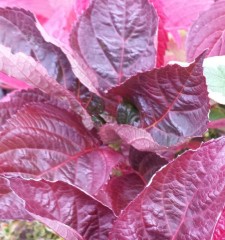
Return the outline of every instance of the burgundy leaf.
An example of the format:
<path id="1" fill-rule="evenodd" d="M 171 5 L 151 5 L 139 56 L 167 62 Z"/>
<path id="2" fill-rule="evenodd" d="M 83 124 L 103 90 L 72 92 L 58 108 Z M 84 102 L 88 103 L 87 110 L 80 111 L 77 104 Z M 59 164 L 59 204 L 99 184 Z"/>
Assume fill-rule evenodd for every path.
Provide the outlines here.
<path id="1" fill-rule="evenodd" d="M 106 189 L 105 190 L 106 192 L 109 196 L 111 200 L 111 204 L 112 208 L 116 215 L 119 215 L 124 208 L 143 190 L 145 185 L 143 180 L 135 173 L 130 173 L 124 175 L 112 178 L 107 185 Z"/>
<path id="2" fill-rule="evenodd" d="M 183 142 L 188 138 L 201 135 L 206 131 L 207 127 L 209 106 L 208 93 L 202 66 L 203 59 L 205 54 L 202 54 L 192 63 L 187 67 L 182 67 L 178 65 L 168 65 L 164 67 L 143 73 L 138 74 L 119 87 L 115 88 L 110 91 L 111 94 L 117 94 L 123 97 L 126 101 L 130 102 L 139 110 L 140 118 L 139 126 L 141 131 L 151 135 L 154 141 L 163 146 L 172 146 Z M 122 125 L 118 128 L 121 130 L 127 125 Z M 139 148 L 135 147 L 139 150 L 144 150 L 143 148 Z"/>
<path id="3" fill-rule="evenodd" d="M 0 170 L 2 174 L 9 176 L 22 176 L 28 178 L 44 179 L 52 181 L 60 180 L 79 187 L 94 197 L 101 188 L 109 179 L 113 168 L 124 159 L 122 155 L 107 147 L 99 147 L 99 143 L 92 134 L 85 129 L 77 116 L 62 109 L 60 109 L 47 103 L 33 103 L 24 107 L 5 124 L 0 135 Z"/>
<path id="4" fill-rule="evenodd" d="M 206 11 L 200 14 L 199 18 L 194 22 L 189 32 L 187 40 L 187 47 L 186 51 L 188 60 L 192 60 L 201 53 L 204 49 L 209 48 L 208 56 L 216 56 L 225 54 L 224 40 L 225 26 L 225 11 L 224 7 L 225 1 L 221 0 L 216 2 Z"/>
<path id="5" fill-rule="evenodd" d="M 224 212 L 222 212 L 220 217 L 214 230 L 214 232 L 212 240 L 224 240 L 225 236 L 225 207 L 223 211 Z"/>
<path id="6" fill-rule="evenodd" d="M 141 151 L 155 151 L 164 148 L 154 141 L 152 137 L 148 132 L 143 129 L 128 125 L 108 124 L 104 124 L 100 129 L 99 134 L 103 142 L 113 144 L 117 144 L 121 142 L 121 141 L 126 144 L 130 145 L 137 149 Z"/>
<path id="7" fill-rule="evenodd" d="M 9 48 L 0 45 L 0 71 L 8 75 L 16 78 L 19 80 L 23 81 L 32 86 L 38 88 L 44 92 L 49 94 L 68 105 L 67 108 L 70 108 L 76 112 L 76 113 L 81 115 L 84 125 L 88 128 L 92 128 L 93 124 L 90 116 L 87 112 L 81 105 L 81 104 L 73 94 L 62 86 L 60 85 L 53 79 L 49 76 L 46 70 L 40 63 L 35 61 L 33 58 L 26 55 L 20 52 L 21 53 L 12 54 Z"/>
<path id="8" fill-rule="evenodd" d="M 158 150 L 156 154 L 165 159 L 169 162 L 173 161 L 178 155 L 180 155 L 186 151 L 190 149 L 191 150 L 192 150 L 196 149 L 200 147 L 203 141 L 203 137 L 196 137 L 198 138 L 193 138 L 183 143 L 169 148 L 170 149 L 166 149 Z"/>
<path id="9" fill-rule="evenodd" d="M 1 135 L 6 137 L 1 139 L 3 142 L 7 137 L 11 138 L 15 134 L 21 135 L 21 142 L 14 142 L 13 146 L 22 146 L 26 147 L 26 137 L 27 139 L 32 138 L 27 143 L 34 147 L 39 149 L 44 146 L 48 149 L 57 150 L 72 155 L 80 151 L 88 148 L 92 148 L 98 146 L 98 141 L 92 133 L 85 129 L 86 128 L 82 125 L 80 117 L 71 112 L 59 108 L 50 104 L 44 103 L 34 103 L 24 107 L 15 115 L 10 119 L 7 122 L 3 127 Z M 41 141 L 37 139 L 35 141 L 35 136 L 42 138 L 49 139 L 49 141 Z M 13 148 L 10 146 L 5 145 L 1 145 L 2 149 L 9 148 Z M 27 135 L 23 133 L 27 131 Z M 5 141 L 9 144 L 11 142 Z"/>
<path id="10" fill-rule="evenodd" d="M 2 101 L 0 101 L 0 129 L 2 126 L 8 119 L 25 105 L 28 104 L 35 102 L 45 102 L 50 100 L 49 96 L 46 94 L 37 89 L 30 89 L 28 90 L 16 91 L 10 94 L 8 94 L 7 98 L 7 102 L 6 100 Z"/>
<path id="11" fill-rule="evenodd" d="M 129 77 L 139 72 L 153 68 L 155 64 L 155 55 L 154 40 L 157 28 L 157 15 L 152 5 L 146 0 L 139 0 L 135 1 L 127 0 L 122 2 L 118 0 L 94 0 L 89 7 L 79 19 L 71 34 L 71 46 L 73 49 L 86 64 L 86 68 L 91 68 L 96 77 L 93 83 L 96 88 L 102 92 L 122 83 Z"/>
<path id="12" fill-rule="evenodd" d="M 26 210 L 49 220 L 56 220 L 76 230 L 85 239 L 107 239 L 108 232 L 112 227 L 112 223 L 115 218 L 111 210 L 106 207 L 77 188 L 66 183 L 62 182 L 57 182 L 51 183 L 44 180 L 40 181 L 25 180 L 20 178 L 10 178 L 10 186 L 19 197 L 25 201 L 26 205 Z"/>
<path id="13" fill-rule="evenodd" d="M 110 239 L 130 240 L 135 239 L 161 240 L 182 239 L 211 239 L 215 225 L 224 207 L 225 199 L 225 182 L 224 178 L 225 170 L 225 160 L 224 156 L 225 152 L 225 137 L 205 143 L 202 147 L 194 151 L 188 151 L 172 162 L 167 165 L 158 172 L 149 184 L 135 200 L 130 203 L 116 221 L 110 235 Z"/>
<path id="14" fill-rule="evenodd" d="M 2 177 L 0 177 L 0 206 L 1 210 L 0 213 L 0 217 L 1 221 L 4 220 L 16 220 L 20 219 L 27 220 L 31 220 L 33 219 L 31 215 L 25 210 L 24 206 L 23 201 L 14 194 L 10 188 L 8 180 Z"/>
<path id="15" fill-rule="evenodd" d="M 48 74 L 62 84 L 68 89 L 73 90 L 77 80 L 72 70 L 69 62 L 66 56 L 60 48 L 45 40 L 39 31 L 36 26 L 36 20 L 34 16 L 31 12 L 20 9 L 14 8 L 0 8 L 0 27 L 1 25 L 0 43 L 6 47 L 10 47 L 13 53 L 23 52 L 25 54 L 32 57 L 37 61 L 41 63 L 47 70 Z"/>
<path id="16" fill-rule="evenodd" d="M 141 152 L 131 147 L 129 155 L 129 160 L 131 165 L 134 169 L 140 173 L 140 175 L 144 177 L 144 178 L 147 182 L 150 180 L 157 170 L 161 169 L 160 168 L 168 163 L 165 159 L 159 156 L 155 153 L 151 152 Z"/>
<path id="17" fill-rule="evenodd" d="M 1 26 L 0 43 L 5 46 L 11 48 L 11 52 L 14 53 L 22 52 L 26 55 L 30 56 L 47 70 L 48 75 L 53 79 L 57 81 L 66 88 L 75 94 L 77 101 L 81 103 L 83 107 L 87 108 L 91 114 L 94 110 L 92 106 L 97 104 L 100 112 L 103 110 L 104 106 L 103 100 L 102 100 L 94 94 L 89 92 L 88 88 L 82 85 L 74 74 L 73 63 L 68 58 L 68 53 L 65 54 L 63 49 L 56 45 L 56 42 L 46 34 L 34 17 L 32 13 L 24 10 L 15 8 L 11 9 L 10 8 L 2 9 L 0 7 L 0 14 L 1 18 L 0 22 Z M 78 68 L 77 72 L 80 78 L 81 73 Z M 26 27 L 29 26 L 29 29 Z"/>

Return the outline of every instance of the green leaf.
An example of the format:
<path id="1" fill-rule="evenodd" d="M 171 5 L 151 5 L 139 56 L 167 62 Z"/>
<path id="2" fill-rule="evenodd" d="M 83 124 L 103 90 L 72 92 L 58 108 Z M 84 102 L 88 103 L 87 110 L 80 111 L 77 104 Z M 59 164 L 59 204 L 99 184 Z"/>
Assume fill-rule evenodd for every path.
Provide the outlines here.
<path id="1" fill-rule="evenodd" d="M 204 75 L 205 75 L 209 93 L 209 97 L 213 100 L 221 104 L 225 104 L 225 56 L 216 56 L 214 57 L 210 57 L 205 59 L 203 64 L 204 70 Z"/>

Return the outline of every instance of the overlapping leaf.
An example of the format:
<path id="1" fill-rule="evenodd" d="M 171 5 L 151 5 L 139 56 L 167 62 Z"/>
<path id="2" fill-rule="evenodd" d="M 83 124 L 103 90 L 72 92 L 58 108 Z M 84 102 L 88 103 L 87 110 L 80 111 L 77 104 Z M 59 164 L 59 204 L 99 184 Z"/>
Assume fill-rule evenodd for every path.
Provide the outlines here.
<path id="1" fill-rule="evenodd" d="M 196 60 L 187 67 L 182 67 L 178 65 L 168 65 L 165 67 L 147 72 L 138 74 L 130 79 L 124 84 L 110 91 L 111 94 L 117 94 L 121 96 L 127 101 L 132 103 L 139 110 L 140 118 L 140 124 L 139 122 L 140 131 L 135 127 L 124 125 L 117 126 L 113 131 L 113 125 L 106 125 L 102 128 L 100 133 L 105 141 L 110 140 L 114 137 L 119 136 L 122 140 L 140 150 L 145 151 L 154 151 L 157 146 L 153 144 L 148 145 L 149 149 L 146 148 L 146 135 L 149 134 L 148 141 L 150 137 L 160 145 L 165 146 L 172 146 L 182 142 L 189 137 L 201 135 L 206 131 L 207 127 L 209 106 L 207 89 L 203 72 L 202 63 L 204 58 L 204 54 L 199 56 Z M 143 139 L 142 147 L 135 143 Z M 108 137 L 107 132 L 115 132 Z M 129 127 L 129 131 L 124 130 Z M 126 135 L 122 132 L 126 132 Z"/>
<path id="2" fill-rule="evenodd" d="M 33 103 L 24 107 L 5 124 L 1 133 L 0 148 L 0 165 L 1 173 L 8 176 L 17 176 L 30 177 L 39 179 L 42 178 L 53 181 L 60 180 L 77 186 L 92 195 L 96 195 L 101 187 L 108 181 L 113 167 L 123 158 L 120 154 L 109 148 L 105 147 L 99 147 L 99 142 L 94 136 L 83 127 L 78 116 L 74 114 L 58 108 L 47 103 Z"/>
<path id="3" fill-rule="evenodd" d="M 155 173 L 155 172 L 168 163 L 164 158 L 162 158 L 155 153 L 151 152 L 143 152 L 139 151 L 134 148 L 131 148 L 129 154 L 129 161 L 131 165 L 135 170 L 139 172 L 141 176 L 143 176 L 147 183 L 152 177 Z"/>
<path id="4" fill-rule="evenodd" d="M 31 89 L 27 90 L 17 91 L 7 95 L 7 100 L 1 101 L 0 102 L 0 128 L 2 128 L 2 127 L 6 121 L 7 120 L 12 117 L 13 113 L 14 114 L 24 106 L 24 105 L 33 103 L 34 102 L 46 102 L 50 101 L 50 97 L 46 94 L 37 89 Z"/>
<path id="5" fill-rule="evenodd" d="M 0 12 L 1 20 L 0 18 L 1 29 L 0 42 L 3 46 L 1 48 L 1 52 L 5 52 L 4 47 L 9 47 L 10 51 L 16 55 L 15 53 L 22 52 L 26 57 L 26 55 L 31 57 L 46 69 L 48 74 L 52 79 L 56 80 L 67 89 L 73 92 L 76 97 L 76 100 L 92 114 L 95 109 L 97 104 L 100 112 L 104 109 L 104 104 L 102 100 L 94 94 L 89 91 L 77 78 L 74 74 L 73 65 L 68 59 L 68 57 L 60 47 L 56 45 L 56 41 L 52 40 L 41 27 L 36 20 L 32 13 L 29 12 L 22 9 L 1 8 Z M 78 72 L 80 78 L 80 69 Z"/>
<path id="6" fill-rule="evenodd" d="M 84 61 L 89 69 L 90 67 L 95 75 L 94 86 L 101 91 L 105 91 L 123 82 L 129 77 L 139 72 L 153 68 L 155 64 L 155 54 L 154 40 L 157 28 L 157 15 L 152 5 L 146 0 L 131 1 L 131 0 L 126 1 L 110 0 L 108 1 L 94 0 L 89 7 L 80 18 L 75 26 L 71 35 L 71 46 L 76 54 L 77 52 Z"/>
<path id="7" fill-rule="evenodd" d="M 221 138 L 204 144 L 202 147 L 195 151 L 191 151 L 187 152 L 169 164 L 158 172 L 146 188 L 142 192 L 123 212 L 116 221 L 113 228 L 109 239 L 127 239 L 131 240 L 136 239 L 162 240 L 179 239 L 211 239 L 216 223 L 223 210 L 225 201 L 225 182 L 224 178 L 225 170 L 225 138 Z"/>
<path id="8" fill-rule="evenodd" d="M 2 177 L 0 177 L 0 208 L 1 206 L 0 219 L 3 220 L 13 220 L 20 219 L 27 220 L 31 220 L 33 219 L 31 215 L 26 211 L 24 207 L 23 202 L 20 198 L 18 198 L 14 192 L 10 189 L 9 182 L 8 180 Z"/>
<path id="9" fill-rule="evenodd" d="M 206 11 L 200 14 L 199 18 L 194 22 L 189 32 L 187 40 L 187 47 L 186 51 L 188 60 L 192 60 L 201 53 L 204 49 L 209 48 L 208 55 L 211 56 L 225 55 L 224 41 L 225 25 L 225 11 L 224 6 L 225 2 L 224 0 L 220 0 L 211 5 L 211 7 Z"/>
<path id="10" fill-rule="evenodd" d="M 43 180 L 39 181 L 26 180 L 19 178 L 10 178 L 10 186 L 19 197 L 25 201 L 27 211 L 40 216 L 48 221 L 58 221 L 76 230 L 85 239 L 101 239 L 103 240 L 108 238 L 108 232 L 111 228 L 115 217 L 109 209 L 77 188 L 68 184 L 61 182 L 57 182 L 51 183 Z M 73 240 L 70 238 L 66 238 L 66 240 Z"/>
<path id="11" fill-rule="evenodd" d="M 0 71 L 10 76 L 12 76 L 19 80 L 23 81 L 30 85 L 30 86 L 38 88 L 44 92 L 50 94 L 52 97 L 57 99 L 62 102 L 78 114 L 82 115 L 83 122 L 87 128 L 92 128 L 93 124 L 90 116 L 77 99 L 72 93 L 59 84 L 53 79 L 49 76 L 46 70 L 40 63 L 36 62 L 33 58 L 26 55 L 20 52 L 21 53 L 12 54 L 10 49 L 4 46 L 0 46 Z"/>
<path id="12" fill-rule="evenodd" d="M 126 206 L 144 189 L 144 182 L 137 173 L 130 173 L 129 174 L 125 174 L 121 176 L 115 177 L 108 182 L 106 189 L 104 189 L 109 196 L 111 201 L 111 204 L 112 208 L 116 215 L 119 215 Z"/>
<path id="13" fill-rule="evenodd" d="M 155 142 L 150 133 L 149 133 L 143 129 L 128 125 L 108 124 L 106 124 L 101 127 L 99 134 L 103 142 L 108 143 L 117 144 L 122 142 L 132 146 L 137 149 L 141 151 L 155 151 L 162 148 L 159 144 Z"/>
<path id="14" fill-rule="evenodd" d="M 21 9 L 13 8 L 14 9 L 6 8 L 0 8 L 0 22 L 1 28 L 0 43 L 5 46 L 11 48 L 13 53 L 22 52 L 27 55 L 32 57 L 36 60 L 40 62 L 47 70 L 48 74 L 69 89 L 74 89 L 74 86 L 77 82 L 77 80 L 71 69 L 70 63 L 60 48 L 56 46 L 49 42 L 45 41 L 41 34 L 36 26 L 36 21 L 32 13 Z"/>

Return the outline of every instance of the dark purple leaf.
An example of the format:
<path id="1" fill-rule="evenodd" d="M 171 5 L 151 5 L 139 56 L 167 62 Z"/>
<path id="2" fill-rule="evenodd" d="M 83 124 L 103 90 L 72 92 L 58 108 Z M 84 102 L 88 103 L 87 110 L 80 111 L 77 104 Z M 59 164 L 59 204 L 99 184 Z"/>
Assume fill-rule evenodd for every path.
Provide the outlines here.
<path id="1" fill-rule="evenodd" d="M 182 67 L 178 65 L 168 65 L 164 67 L 147 72 L 138 74 L 130 79 L 122 85 L 111 90 L 110 94 L 117 94 L 123 97 L 126 101 L 130 102 L 139 110 L 140 120 L 139 127 L 141 131 L 151 135 L 154 141 L 163 146 L 172 146 L 183 142 L 188 138 L 201 135 L 206 131 L 207 127 L 209 107 L 208 93 L 202 66 L 203 59 L 205 54 L 202 54 L 192 63 L 187 67 Z M 124 128 L 128 126 L 122 125 L 119 127 L 121 132 L 124 126 Z M 105 127 L 104 131 L 107 131 L 108 126 Z M 135 147 L 139 150 L 144 150 L 143 148 L 139 148 Z M 122 138 L 129 138 L 126 136 L 122 136 Z M 132 139 L 132 143 L 134 143 L 134 139 Z M 145 144 L 143 140 L 143 145 Z"/>
<path id="2" fill-rule="evenodd" d="M 111 200 L 111 204 L 112 208 L 116 215 L 119 215 L 124 208 L 143 190 L 145 185 L 143 180 L 135 173 L 130 173 L 124 175 L 112 178 L 107 185 L 107 186 L 105 190 L 106 192 L 109 196 Z"/>
<path id="3" fill-rule="evenodd" d="M 22 52 L 27 55 L 33 57 L 37 61 L 41 63 L 47 70 L 48 74 L 63 85 L 68 89 L 73 90 L 75 85 L 78 81 L 73 73 L 69 62 L 67 58 L 60 48 L 49 42 L 45 41 L 45 40 L 37 28 L 37 21 L 32 13 L 28 11 L 22 9 L 12 8 L 0 8 L 0 24 L 1 30 L 0 39 L 0 43 L 5 46 L 11 48 L 12 53 Z"/>
<path id="4" fill-rule="evenodd" d="M 26 180 L 19 178 L 10 178 L 10 186 L 15 193 L 22 199 L 25 201 L 27 211 L 47 219 L 58 221 L 76 230 L 85 239 L 108 239 L 108 232 L 112 227 L 112 223 L 115 218 L 111 210 L 104 206 L 96 200 L 87 195 L 79 189 L 64 182 L 57 182 L 51 183 L 43 180 L 39 181 Z"/>
<path id="5" fill-rule="evenodd" d="M 10 76 L 12 76 L 18 79 L 25 82 L 31 86 L 39 89 L 55 98 L 59 101 L 63 102 L 67 107 L 67 108 L 72 110 L 81 115 L 83 122 L 86 127 L 90 129 L 94 126 L 90 116 L 77 99 L 72 93 L 59 84 L 53 79 L 49 76 L 46 70 L 40 63 L 35 61 L 33 58 L 26 55 L 20 52 L 21 53 L 12 54 L 10 49 L 1 45 L 0 46 L 0 71 Z"/>
<path id="6" fill-rule="evenodd" d="M 2 152 L 6 149 L 17 149 L 29 147 L 37 150 L 42 148 L 52 150 L 60 151 L 71 156 L 80 151 L 88 148 L 92 148 L 98 146 L 98 142 L 91 132 L 85 129 L 81 122 L 80 117 L 71 112 L 58 108 L 55 106 L 45 103 L 34 103 L 26 106 L 9 120 L 5 124 L 1 133 L 2 139 L 6 143 L 0 146 Z M 18 134 L 18 140 L 21 139 L 21 141 L 13 141 L 13 134 L 15 139 Z"/>
<path id="7" fill-rule="evenodd" d="M 86 67 L 92 69 L 94 75 L 92 80 L 95 87 L 102 92 L 120 84 L 130 77 L 138 72 L 147 70 L 153 68 L 155 64 L 155 54 L 154 40 L 157 28 L 157 15 L 153 7 L 147 0 L 127 1 L 122 2 L 118 0 L 94 0 L 89 7 L 79 19 L 71 34 L 71 46 L 76 54 L 86 63 Z"/>
<path id="8" fill-rule="evenodd" d="M 31 215 L 24 209 L 24 205 L 23 201 L 15 195 L 10 188 L 8 180 L 2 177 L 0 177 L 0 206 L 1 210 L 0 213 L 0 217 L 1 221 L 4 220 L 15 220 L 20 219 L 27 220 L 31 220 L 33 219 Z"/>
<path id="9" fill-rule="evenodd" d="M 150 133 L 149 133 L 143 129 L 128 125 L 124 124 L 125 125 L 111 124 L 106 124 L 100 128 L 99 134 L 103 142 L 113 144 L 117 144 L 122 142 L 128 145 L 130 145 L 137 149 L 141 151 L 154 151 L 162 149 L 165 149 L 165 147 L 161 147 L 158 143 L 155 142 Z"/>
<path id="10" fill-rule="evenodd" d="M 7 95 L 7 102 L 6 100 L 2 101 L 0 101 L 0 129 L 2 126 L 8 119 L 25 105 L 28 104 L 35 102 L 45 102 L 50 101 L 50 97 L 46 94 L 37 89 L 30 89 L 28 90 L 16 91 L 12 93 Z"/>
<path id="11" fill-rule="evenodd" d="M 168 163 L 165 159 L 159 156 L 155 153 L 151 152 L 141 152 L 131 147 L 129 155 L 129 160 L 131 165 L 134 169 L 140 173 L 140 175 L 144 177 L 144 178 L 147 182 L 150 180 L 157 170 L 161 169 L 160 168 Z"/>
<path id="12" fill-rule="evenodd" d="M 47 71 L 49 76 L 55 80 L 56 80 L 67 89 L 73 92 L 79 102 L 91 113 L 96 112 L 96 107 L 92 105 L 98 105 L 97 113 L 102 112 L 104 108 L 104 104 L 103 100 L 88 90 L 87 87 L 82 84 L 73 73 L 74 65 L 68 58 L 69 56 L 64 53 L 60 47 L 56 46 L 54 41 L 49 41 L 51 40 L 39 25 L 31 12 L 15 8 L 0 8 L 0 27 L 1 25 L 0 43 L 5 46 L 10 48 L 12 53 L 16 53 L 21 52 L 31 57 L 42 65 Z"/>
<path id="13" fill-rule="evenodd" d="M 116 221 L 110 235 L 110 239 L 130 240 L 137 239 L 160 240 L 183 239 L 189 239 L 193 240 L 202 239 L 211 239 L 216 223 L 223 210 L 225 203 L 225 181 L 224 177 L 225 171 L 225 160 L 224 156 L 225 152 L 225 137 L 205 143 L 198 149 L 194 151 L 188 151 L 160 170 L 156 174 L 149 184 L 135 200 L 130 203 Z"/>
<path id="14" fill-rule="evenodd" d="M 80 119 L 75 115 L 62 109 L 60 109 L 47 103 L 34 103 L 26 106 L 19 111 L 3 126 L 3 130 L 0 135 L 0 170 L 2 174 L 13 176 L 22 176 L 28 178 L 44 179 L 54 181 L 60 180 L 79 187 L 91 195 L 96 195 L 103 185 L 109 180 L 112 170 L 119 162 L 123 160 L 123 156 L 110 148 L 106 147 L 99 147 L 99 143 L 92 134 L 85 129 L 80 122 Z"/>
<path id="15" fill-rule="evenodd" d="M 209 56 L 213 56 L 224 55 L 225 53 L 224 35 L 225 31 L 225 7 L 224 9 L 225 0 L 215 2 L 210 8 L 204 12 L 200 14 L 199 18 L 194 22 L 189 32 L 187 40 L 187 47 L 186 51 L 188 60 L 193 60 L 197 56 L 204 50 L 207 48 L 209 49 L 208 54 Z"/>

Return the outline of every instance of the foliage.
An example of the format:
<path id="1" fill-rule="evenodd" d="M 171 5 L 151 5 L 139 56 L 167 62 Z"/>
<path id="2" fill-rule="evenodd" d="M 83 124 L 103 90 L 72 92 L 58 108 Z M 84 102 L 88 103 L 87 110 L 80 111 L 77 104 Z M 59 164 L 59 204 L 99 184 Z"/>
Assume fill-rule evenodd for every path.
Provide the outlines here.
<path id="1" fill-rule="evenodd" d="M 225 68 L 223 61 L 224 31 L 224 1 L 182 1 L 185 7 L 179 12 L 180 1 L 172 0 L 128 0 L 58 1 L 46 0 L 35 3 L 25 0 L 3 0 L 0 4 L 0 78 L 1 88 L 11 91 L 0 100 L 0 203 L 1 209 L 0 216 L 1 220 L 35 220 L 43 223 L 66 240 L 102 239 L 155 239 L 160 240 L 179 239 L 224 239 L 225 174 L 224 99 L 225 93 L 223 84 Z M 170 41 L 172 36 L 178 47 L 182 45 L 187 32 L 186 56 L 190 63 L 168 63 L 168 58 L 178 51 Z M 174 60 L 183 59 L 183 56 L 174 56 Z M 180 29 L 186 33 L 181 36 Z M 207 28 L 208 22 L 213 27 Z"/>

